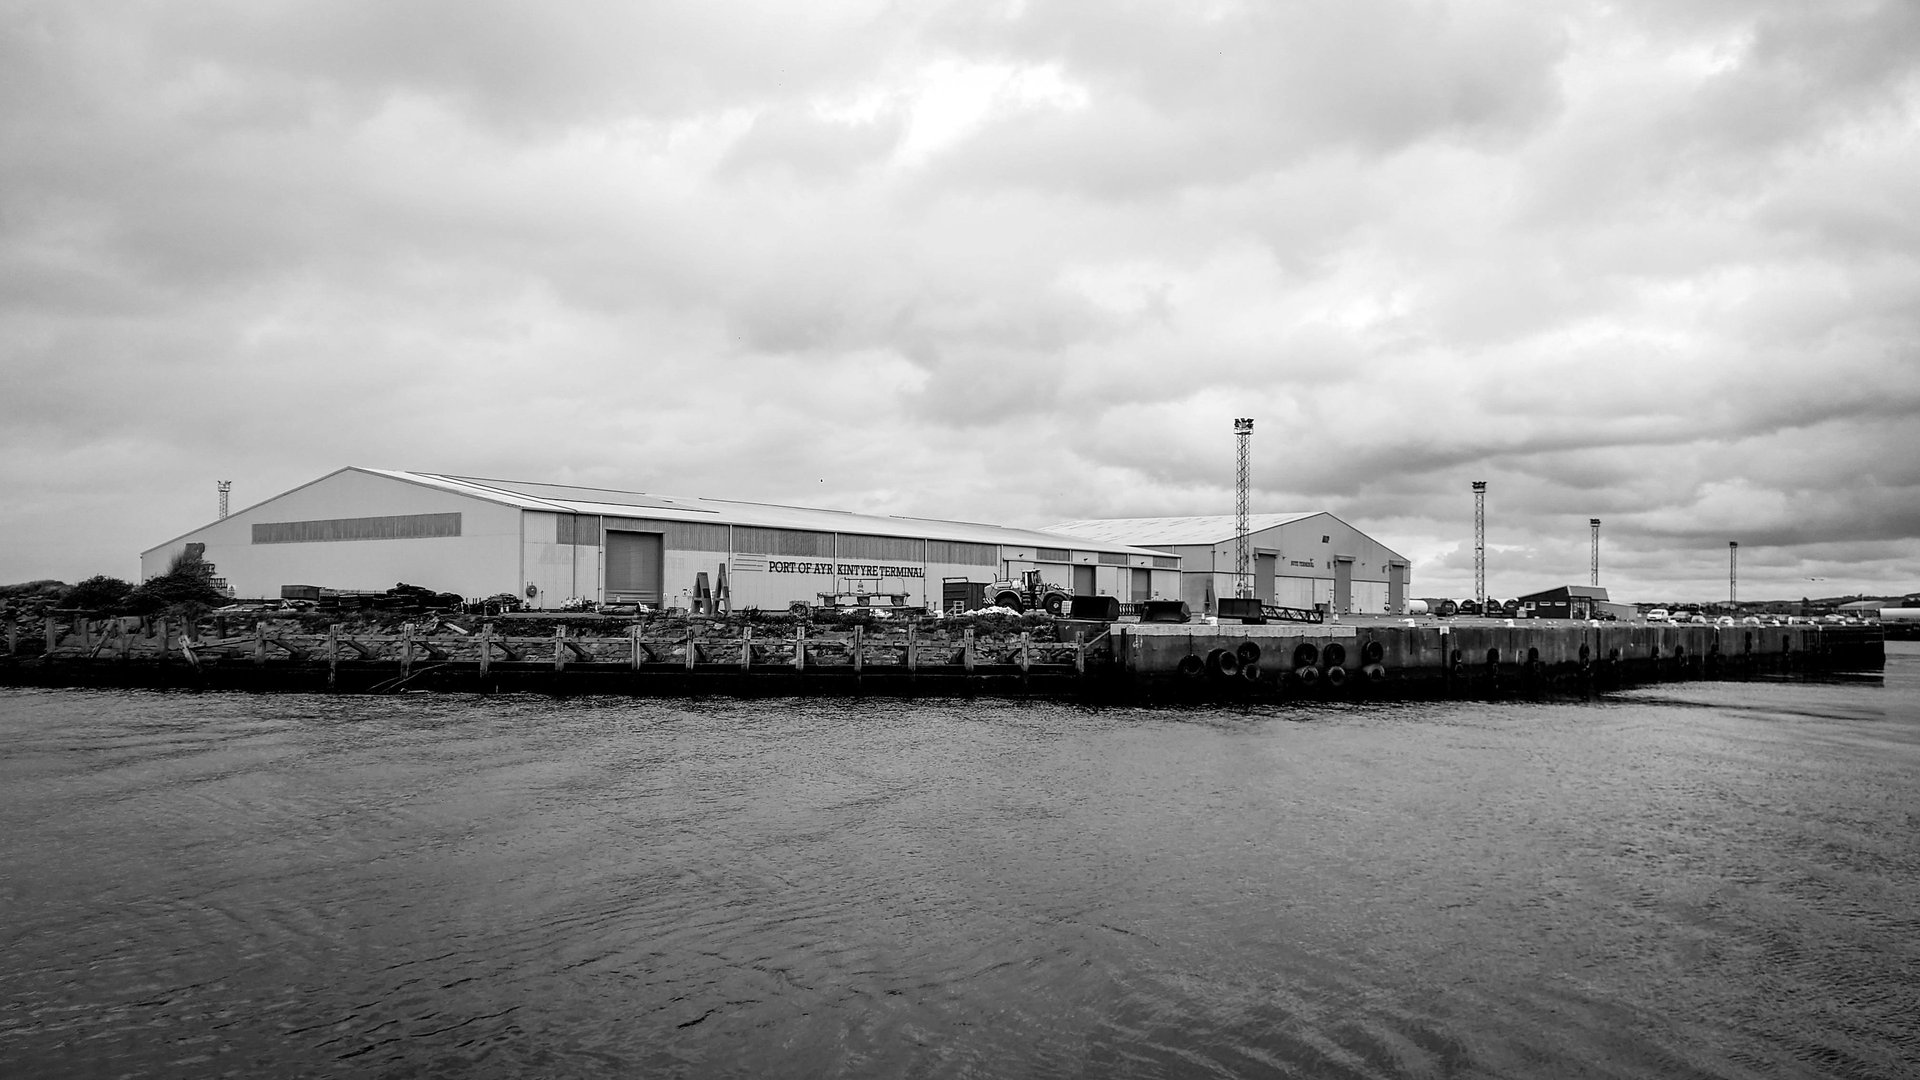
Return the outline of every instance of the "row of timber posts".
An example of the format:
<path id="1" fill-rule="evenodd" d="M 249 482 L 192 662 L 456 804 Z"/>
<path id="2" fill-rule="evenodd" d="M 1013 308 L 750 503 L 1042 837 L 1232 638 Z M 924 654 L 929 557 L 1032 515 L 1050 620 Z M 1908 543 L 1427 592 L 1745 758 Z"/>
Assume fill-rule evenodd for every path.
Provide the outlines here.
<path id="1" fill-rule="evenodd" d="M 111 646 L 122 660 L 132 657 L 133 635 L 123 620 L 97 631 L 86 619 L 75 619 L 63 630 L 51 617 L 44 622 L 45 649 L 51 654 L 63 638 L 77 638 L 81 650 L 93 656 Z M 346 636 L 342 623 L 329 624 L 324 640 L 328 687 L 336 686 L 342 647 L 351 647 L 365 660 L 378 652 Z M 423 651 L 431 658 L 445 660 L 447 655 L 428 641 L 418 640 L 413 623 L 402 623 L 396 653 L 401 679 L 412 676 L 416 651 Z M 281 638 L 269 636 L 264 619 L 254 623 L 249 658 L 254 667 L 265 667 L 270 643 L 295 659 L 305 659 L 307 651 Z M 478 633 L 478 672 L 483 679 L 489 675 L 496 647 L 514 662 L 521 658 L 498 635 L 495 623 L 486 622 Z M 565 625 L 554 630 L 552 662 L 554 672 L 563 671 L 572 656 L 591 663 L 596 657 L 570 636 Z M 642 625 L 628 627 L 630 667 L 637 671 L 656 654 L 642 642 Z M 905 636 L 903 665 L 909 672 L 920 669 L 921 649 L 917 626 L 908 625 Z M 802 624 L 793 631 L 791 668 L 797 672 L 807 669 L 808 628 Z M 849 664 L 856 675 L 865 671 L 866 627 L 853 626 Z M 202 644 L 191 622 L 179 627 L 179 642 L 184 658 L 197 669 L 200 661 L 193 651 Z M 979 661 L 974 628 L 962 631 L 960 666 L 972 675 Z M 689 626 L 684 639 L 683 668 L 691 673 L 704 656 L 696 630 Z M 1077 631 L 1073 640 L 1075 673 L 1086 673 L 1088 651 L 1107 635 L 1088 641 Z M 739 671 L 753 669 L 754 628 L 745 626 L 739 640 Z M 1033 662 L 1032 633 L 1020 633 L 1015 661 L 1022 674 L 1030 673 Z M 175 636 L 168 620 L 160 617 L 152 629 L 164 655 Z M 9 655 L 18 655 L 20 630 L 17 620 L 8 619 L 5 644 Z"/>

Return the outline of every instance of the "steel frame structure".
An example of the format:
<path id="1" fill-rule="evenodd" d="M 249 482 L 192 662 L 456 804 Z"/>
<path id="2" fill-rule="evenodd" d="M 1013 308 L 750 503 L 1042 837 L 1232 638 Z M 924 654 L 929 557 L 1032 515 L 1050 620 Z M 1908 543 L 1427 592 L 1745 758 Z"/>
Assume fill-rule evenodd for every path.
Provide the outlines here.
<path id="1" fill-rule="evenodd" d="M 1250 440 L 1254 422 L 1252 418 L 1235 418 L 1234 425 L 1237 447 L 1236 510 L 1236 593 L 1239 598 L 1248 598 L 1254 596 L 1250 539 Z"/>

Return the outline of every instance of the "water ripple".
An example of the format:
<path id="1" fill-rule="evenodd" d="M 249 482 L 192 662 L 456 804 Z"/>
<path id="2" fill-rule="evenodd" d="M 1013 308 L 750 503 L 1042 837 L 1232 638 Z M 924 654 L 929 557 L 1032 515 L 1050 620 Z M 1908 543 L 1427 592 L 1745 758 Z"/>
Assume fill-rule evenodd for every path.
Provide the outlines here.
<path id="1" fill-rule="evenodd" d="M 1025 703 L 266 697 L 0 691 L 0 947 L 0 1071 L 8 1075 L 742 1076 L 1893 1077 L 1920 1074 L 1920 768 L 1920 654 L 1895 651 L 1884 684 L 1700 684 L 1635 692 L 1588 706 L 1449 705 L 1192 710 L 1078 708 Z"/>

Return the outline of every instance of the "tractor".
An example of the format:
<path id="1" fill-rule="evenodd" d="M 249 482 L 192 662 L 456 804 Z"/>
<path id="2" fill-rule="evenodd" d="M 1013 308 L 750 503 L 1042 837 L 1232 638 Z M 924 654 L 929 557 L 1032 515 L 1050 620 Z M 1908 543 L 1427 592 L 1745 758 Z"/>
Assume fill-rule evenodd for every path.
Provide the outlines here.
<path id="1" fill-rule="evenodd" d="M 1071 597 L 1070 590 L 1044 582 L 1038 570 L 1021 571 L 1018 581 L 996 581 L 987 586 L 984 596 L 991 604 L 1021 612 L 1040 608 L 1053 616 L 1061 614 Z"/>

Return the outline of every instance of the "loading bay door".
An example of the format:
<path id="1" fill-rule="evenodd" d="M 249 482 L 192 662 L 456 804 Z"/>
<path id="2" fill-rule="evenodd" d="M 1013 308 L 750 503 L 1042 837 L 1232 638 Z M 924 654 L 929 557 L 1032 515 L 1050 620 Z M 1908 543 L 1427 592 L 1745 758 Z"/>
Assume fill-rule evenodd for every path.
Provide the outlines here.
<path id="1" fill-rule="evenodd" d="M 663 535 L 656 533 L 619 532 L 609 530 L 606 534 L 606 597 L 608 601 L 633 602 L 659 606 L 662 600 Z"/>

